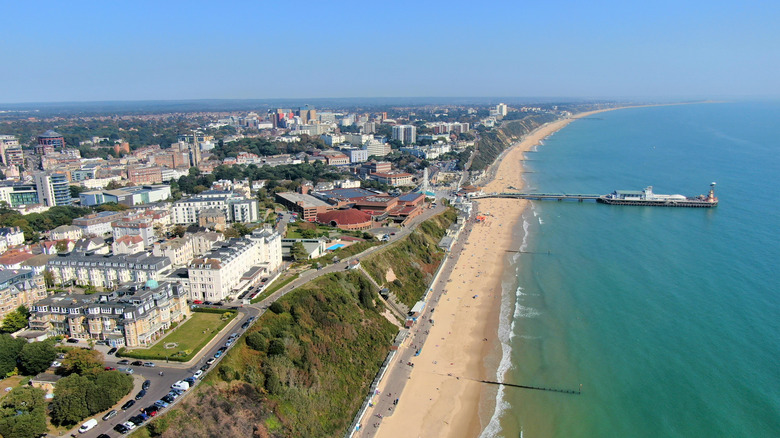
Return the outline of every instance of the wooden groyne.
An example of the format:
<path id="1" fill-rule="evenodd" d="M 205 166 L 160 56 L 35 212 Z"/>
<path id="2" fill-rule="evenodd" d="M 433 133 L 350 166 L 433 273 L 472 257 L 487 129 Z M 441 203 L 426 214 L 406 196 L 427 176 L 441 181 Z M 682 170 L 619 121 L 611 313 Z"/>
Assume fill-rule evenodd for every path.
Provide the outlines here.
<path id="1" fill-rule="evenodd" d="M 478 380 L 479 382 L 489 384 L 497 385 L 501 385 L 518 388 L 534 390 L 560 393 L 576 395 L 581 395 L 581 384 L 579 389 L 575 391 L 576 390 L 562 389 L 556 388 L 538 387 L 534 386 L 513 384 L 509 383 L 492 381 L 484 380 Z"/>

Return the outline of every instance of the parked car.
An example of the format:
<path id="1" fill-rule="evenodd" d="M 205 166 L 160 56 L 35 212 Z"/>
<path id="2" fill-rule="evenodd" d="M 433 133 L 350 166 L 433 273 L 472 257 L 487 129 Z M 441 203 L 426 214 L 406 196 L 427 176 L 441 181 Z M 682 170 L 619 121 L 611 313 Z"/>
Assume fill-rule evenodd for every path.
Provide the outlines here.
<path id="1" fill-rule="evenodd" d="M 168 403 L 161 399 L 155 402 L 154 405 L 161 409 L 165 408 L 169 406 L 169 403 Z"/>
<path id="2" fill-rule="evenodd" d="M 112 410 L 110 411 L 101 418 L 103 419 L 101 420 L 106 421 L 112 418 L 117 415 L 118 411 L 116 410 Z"/>
<path id="3" fill-rule="evenodd" d="M 116 370 L 116 368 L 115 367 L 107 366 L 105 367 L 104 368 L 105 371 L 109 371 Z"/>
<path id="4" fill-rule="evenodd" d="M 176 399 L 170 394 L 168 394 L 164 396 L 160 399 L 162 400 L 169 404 L 172 403 Z"/>
<path id="5" fill-rule="evenodd" d="M 203 375 L 203 371 L 199 370 L 193 374 L 193 378 L 197 379 L 201 377 Z"/>
<path id="6" fill-rule="evenodd" d="M 148 418 L 149 417 L 142 413 L 141 414 L 130 417 L 129 421 L 138 426 L 142 425 Z"/>
<path id="7" fill-rule="evenodd" d="M 82 424 L 80 428 L 78 429 L 79 433 L 85 433 L 93 428 L 98 424 L 98 422 L 95 418 L 89 420 Z"/>
<path id="8" fill-rule="evenodd" d="M 126 421 L 128 422 L 123 423 L 123 427 L 124 425 L 128 430 L 132 430 L 136 428 L 136 425 L 130 421 Z"/>
<path id="9" fill-rule="evenodd" d="M 125 434 L 130 431 L 124 424 L 117 424 L 113 429 L 121 434 Z"/>
<path id="10" fill-rule="evenodd" d="M 121 409 L 125 411 L 132 407 L 135 403 L 135 400 L 128 400 L 126 403 L 121 406 Z"/>
<path id="11" fill-rule="evenodd" d="M 221 356 L 223 352 L 219 350 L 215 353 L 214 358 L 218 358 L 221 357 Z"/>
<path id="12" fill-rule="evenodd" d="M 182 380 L 190 385 L 190 387 L 194 386 L 196 379 L 192 377 L 188 377 Z"/>
<path id="13" fill-rule="evenodd" d="M 200 369 L 202 372 L 206 372 L 210 367 L 211 366 L 207 363 L 208 364 L 204 364 Z"/>
<path id="14" fill-rule="evenodd" d="M 139 360 L 136 360 L 131 363 L 132 366 L 143 366 L 144 364 L 144 362 Z"/>
<path id="15" fill-rule="evenodd" d="M 150 388 L 151 382 L 150 380 L 145 380 L 142 385 L 142 389 L 147 390 Z"/>
<path id="16" fill-rule="evenodd" d="M 136 394 L 135 399 L 135 400 L 139 400 L 145 396 L 146 394 L 146 390 L 142 389 Z"/>
<path id="17" fill-rule="evenodd" d="M 107 353 L 109 355 L 113 355 L 118 349 L 116 347 L 112 347 Z"/>
<path id="18" fill-rule="evenodd" d="M 155 367 L 156 365 L 155 363 L 151 362 L 145 362 L 144 361 L 143 366 L 148 367 Z"/>
<path id="19" fill-rule="evenodd" d="M 195 300 L 194 299 L 193 304 L 203 304 L 203 301 L 201 300 Z"/>
<path id="20" fill-rule="evenodd" d="M 74 338 L 69 338 L 65 341 L 69 343 L 78 343 L 79 341 L 78 339 Z"/>
<path id="21" fill-rule="evenodd" d="M 63 366 L 62 365 L 62 363 L 58 361 L 53 361 L 50 366 L 56 368 Z"/>
<path id="22" fill-rule="evenodd" d="M 129 360 L 125 359 L 121 359 L 123 360 L 118 361 L 118 365 L 126 365 L 130 363 Z"/>
<path id="23" fill-rule="evenodd" d="M 241 326 L 242 329 L 247 329 L 249 327 L 250 323 L 247 321 L 248 322 L 244 322 Z"/>
<path id="24" fill-rule="evenodd" d="M 158 413 L 159 409 L 156 405 L 151 405 L 147 407 L 142 411 L 146 414 L 153 417 Z"/>
<path id="25" fill-rule="evenodd" d="M 206 363 L 206 364 L 211 365 L 216 361 L 216 359 L 212 357 L 213 358 L 208 359 Z"/>
<path id="26" fill-rule="evenodd" d="M 232 345 L 234 341 L 233 339 L 229 339 L 226 343 L 225 345 L 226 347 L 230 347 Z"/>
<path id="27" fill-rule="evenodd" d="M 100 434 L 96 437 L 99 438 L 112 438 L 109 435 L 105 434 Z"/>
<path id="28" fill-rule="evenodd" d="M 127 374 L 133 374 L 134 372 L 135 371 L 131 368 L 118 368 L 117 370 L 121 372 L 123 372 Z"/>

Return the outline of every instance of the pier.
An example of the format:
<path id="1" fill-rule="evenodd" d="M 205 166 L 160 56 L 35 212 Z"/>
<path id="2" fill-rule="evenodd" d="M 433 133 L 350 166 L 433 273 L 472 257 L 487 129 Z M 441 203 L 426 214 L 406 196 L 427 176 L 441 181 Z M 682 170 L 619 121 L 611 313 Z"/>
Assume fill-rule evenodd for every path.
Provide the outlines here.
<path id="1" fill-rule="evenodd" d="M 573 194 L 551 193 L 528 193 L 507 192 L 503 193 L 495 193 L 472 196 L 471 199 L 500 198 L 518 199 L 539 200 L 555 200 L 559 201 L 574 200 L 581 202 L 588 200 L 596 201 L 602 196 L 598 194 Z"/>

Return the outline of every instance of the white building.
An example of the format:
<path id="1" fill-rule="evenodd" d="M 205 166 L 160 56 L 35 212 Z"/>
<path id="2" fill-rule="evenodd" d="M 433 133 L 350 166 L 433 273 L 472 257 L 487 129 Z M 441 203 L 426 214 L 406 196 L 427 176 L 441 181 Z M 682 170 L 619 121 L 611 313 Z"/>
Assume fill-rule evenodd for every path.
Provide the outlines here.
<path id="1" fill-rule="evenodd" d="M 350 163 L 355 163 L 364 162 L 368 160 L 369 155 L 368 150 L 362 149 L 341 149 L 349 157 Z"/>
<path id="2" fill-rule="evenodd" d="M 83 230 L 77 226 L 69 225 L 62 225 L 50 231 L 50 240 L 57 241 L 67 239 L 75 241 L 79 239 L 83 236 Z"/>
<path id="3" fill-rule="evenodd" d="M 255 268 L 260 268 L 268 274 L 279 269 L 282 260 L 281 249 L 281 236 L 275 232 L 263 229 L 257 230 L 250 235 L 240 239 L 231 239 L 215 245 L 213 249 L 202 257 L 196 258 L 189 264 L 188 273 L 191 299 L 196 300 L 221 301 L 230 296 L 234 296 L 249 284 L 245 281 L 245 275 Z"/>
<path id="4" fill-rule="evenodd" d="M 392 139 L 402 142 L 405 145 L 416 143 L 416 127 L 412 125 L 395 125 L 392 129 Z"/>
<path id="5" fill-rule="evenodd" d="M 158 280 L 170 267 L 170 261 L 166 258 L 149 256 L 145 253 L 114 255 L 109 256 L 96 254 L 92 255 L 74 252 L 64 255 L 59 255 L 49 260 L 46 267 L 54 274 L 55 282 L 60 283 L 73 281 L 77 284 L 111 288 L 123 283 L 134 282 L 145 282 L 151 279 Z"/>
<path id="6" fill-rule="evenodd" d="M 4 227 L 0 229 L 0 240 L 5 241 L 6 248 L 9 247 L 23 244 L 25 240 L 24 238 L 24 234 L 19 227 Z"/>
<path id="7" fill-rule="evenodd" d="M 196 196 L 180 200 L 173 204 L 172 213 L 172 221 L 176 224 L 188 224 L 197 222 L 200 211 L 215 208 L 224 212 L 228 222 L 255 222 L 259 220 L 259 216 L 258 209 L 259 205 L 256 199 L 249 199 L 238 196 L 234 193 L 229 191 L 224 191 L 208 190 Z"/>
<path id="8" fill-rule="evenodd" d="M 381 142 L 377 140 L 372 140 L 364 145 L 364 148 L 367 152 L 368 157 L 372 156 L 383 157 L 391 153 L 392 149 L 389 144 Z"/>

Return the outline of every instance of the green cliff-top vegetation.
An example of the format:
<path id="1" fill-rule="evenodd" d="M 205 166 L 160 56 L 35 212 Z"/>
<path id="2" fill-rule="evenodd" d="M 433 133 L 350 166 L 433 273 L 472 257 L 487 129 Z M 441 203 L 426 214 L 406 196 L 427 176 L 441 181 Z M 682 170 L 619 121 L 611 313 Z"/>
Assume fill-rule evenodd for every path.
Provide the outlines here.
<path id="1" fill-rule="evenodd" d="M 501 153 L 513 142 L 518 140 L 525 135 L 542 125 L 557 119 L 554 114 L 540 114 L 530 115 L 518 120 L 514 120 L 503 123 L 501 127 L 493 130 L 487 131 L 481 134 L 477 144 L 477 151 L 471 165 L 471 170 L 483 170 L 492 164 Z"/>
<path id="2" fill-rule="evenodd" d="M 444 256 L 444 252 L 437 245 L 444 235 L 447 228 L 456 221 L 456 214 L 454 209 L 449 209 L 444 213 L 424 222 L 406 238 L 390 245 L 386 250 L 361 260 L 361 264 L 377 283 L 386 287 L 402 302 L 410 307 L 421 298 L 431 281 Z"/>
<path id="3" fill-rule="evenodd" d="M 322 437 L 341 436 L 347 429 L 367 393 L 368 388 L 385 358 L 398 329 L 382 315 L 383 305 L 374 286 L 359 269 L 325 275 L 295 290 L 272 304 L 269 308 L 207 376 L 199 388 L 172 411 L 138 431 L 134 436 L 191 437 L 224 436 L 279 437 Z M 450 210 L 425 222 L 409 236 L 391 245 L 384 251 L 361 260 L 377 273 L 391 267 L 405 289 L 397 291 L 412 300 L 419 299 L 443 256 L 436 244 L 456 216 L 454 210 Z"/>

